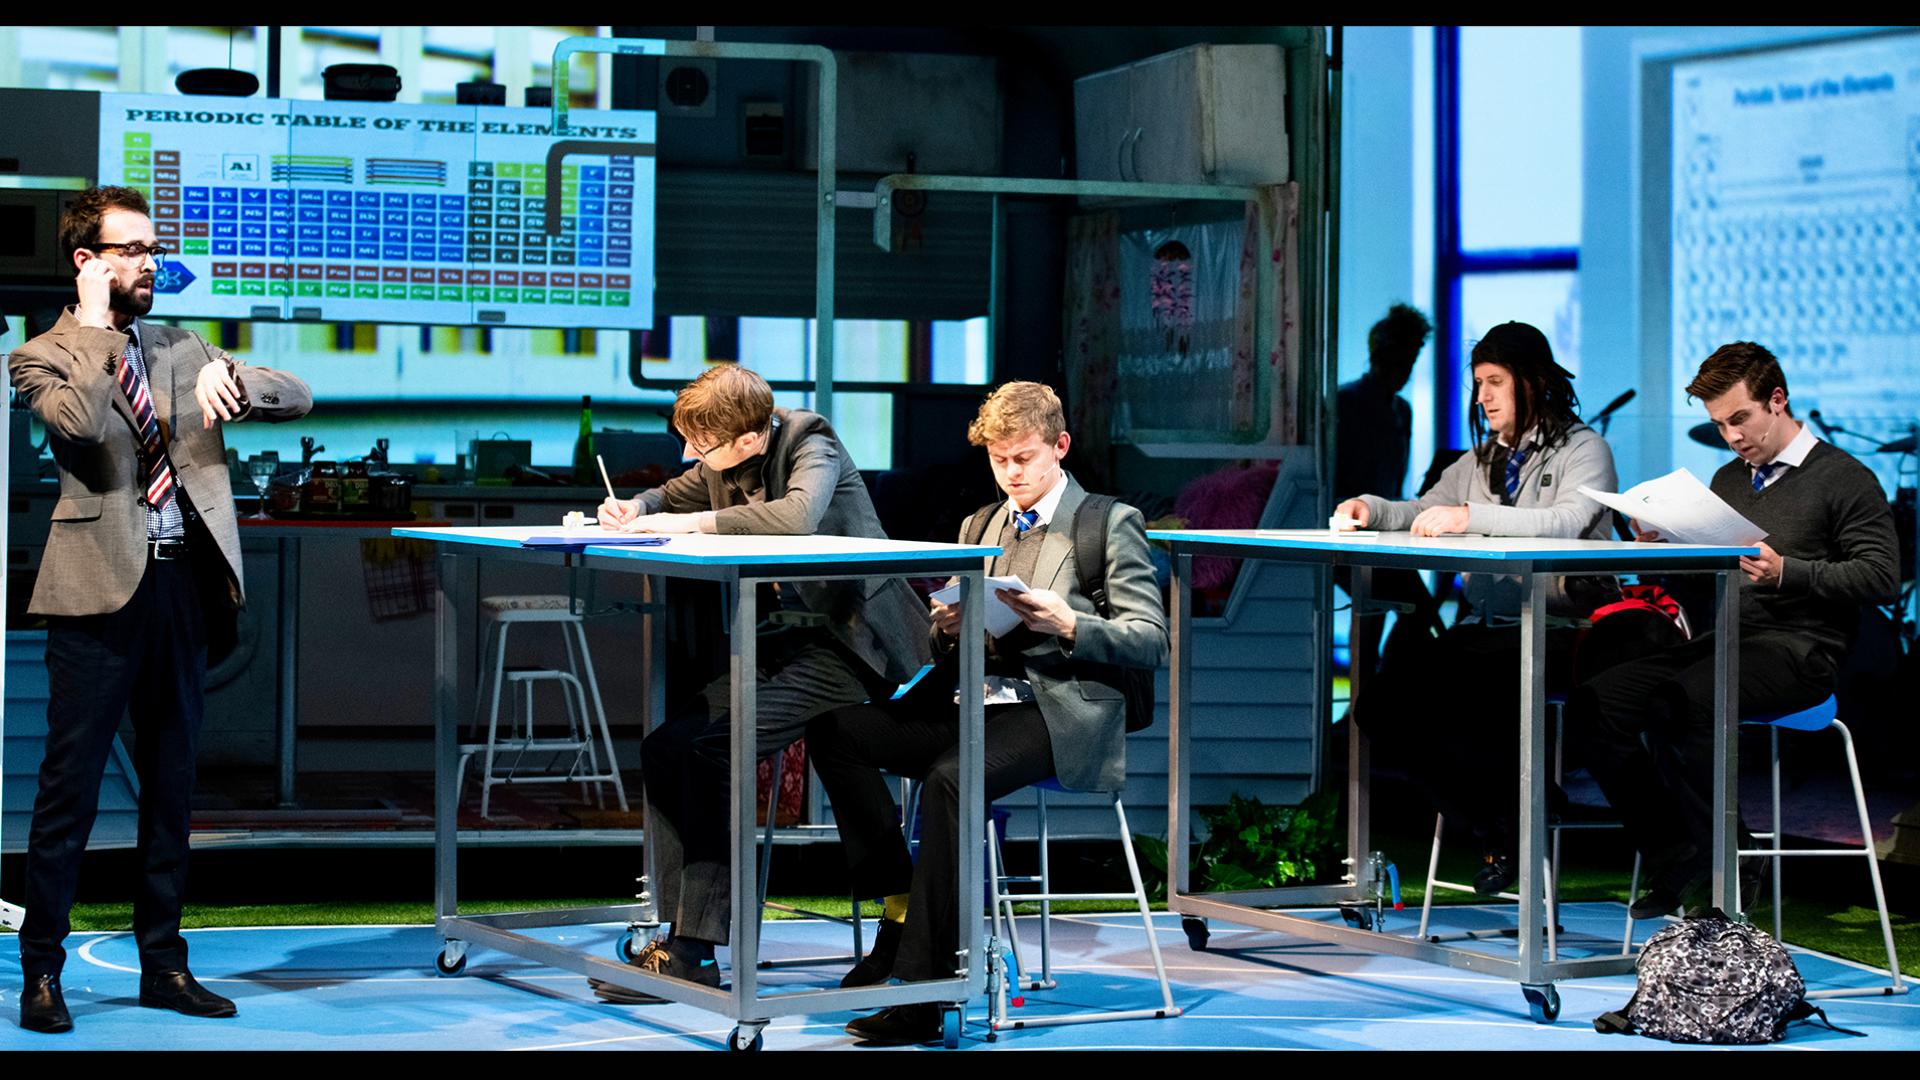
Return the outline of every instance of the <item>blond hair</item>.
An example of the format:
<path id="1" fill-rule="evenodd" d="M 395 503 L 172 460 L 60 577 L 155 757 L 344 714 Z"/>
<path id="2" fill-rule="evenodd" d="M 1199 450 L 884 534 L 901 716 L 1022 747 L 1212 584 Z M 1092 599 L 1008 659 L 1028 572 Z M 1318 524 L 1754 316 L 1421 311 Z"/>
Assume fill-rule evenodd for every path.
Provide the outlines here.
<path id="1" fill-rule="evenodd" d="M 1053 389 L 1044 384 L 1030 381 L 1016 381 L 1004 384 L 993 391 L 983 402 L 975 419 L 968 428 L 968 440 L 972 445 L 981 446 L 1038 433 L 1047 443 L 1057 441 L 1065 426 L 1063 405 Z"/>
<path id="2" fill-rule="evenodd" d="M 761 376 L 731 361 L 711 367 L 685 386 L 677 395 L 673 411 L 673 425 L 684 436 L 694 433 L 726 441 L 765 429 L 774 405 L 771 387 Z"/>

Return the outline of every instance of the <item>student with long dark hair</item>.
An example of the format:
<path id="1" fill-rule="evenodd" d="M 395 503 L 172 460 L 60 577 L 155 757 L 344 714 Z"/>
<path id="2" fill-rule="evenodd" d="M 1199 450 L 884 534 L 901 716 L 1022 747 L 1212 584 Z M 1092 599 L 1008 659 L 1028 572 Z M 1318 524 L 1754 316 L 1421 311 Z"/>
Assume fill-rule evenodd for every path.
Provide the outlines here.
<path id="1" fill-rule="evenodd" d="M 1606 508 L 1578 491 L 1582 485 L 1613 491 L 1617 483 L 1611 450 L 1603 438 L 1580 421 L 1572 376 L 1555 362 L 1547 338 L 1532 325 L 1512 321 L 1491 329 L 1471 350 L 1474 396 L 1469 418 L 1475 449 L 1457 459 L 1428 491 L 1416 500 L 1392 501 L 1368 493 L 1346 500 L 1337 509 L 1367 528 L 1429 536 L 1468 532 L 1494 536 L 1607 539 L 1612 525 Z M 1352 713 L 1380 749 L 1401 760 L 1452 825 L 1472 832 L 1487 856 L 1473 883 L 1485 895 L 1505 890 L 1517 879 L 1515 817 L 1518 764 L 1515 728 L 1519 707 L 1519 610 L 1526 599 L 1516 578 L 1479 573 L 1467 575 L 1463 615 L 1430 646 L 1396 658 L 1358 696 Z M 1595 606 L 1593 579 L 1556 579 L 1549 597 L 1550 613 L 1583 616 Z M 1548 630 L 1548 685 L 1565 685 L 1571 665 L 1573 630 Z M 1513 772 L 1487 768 L 1504 761 Z"/>

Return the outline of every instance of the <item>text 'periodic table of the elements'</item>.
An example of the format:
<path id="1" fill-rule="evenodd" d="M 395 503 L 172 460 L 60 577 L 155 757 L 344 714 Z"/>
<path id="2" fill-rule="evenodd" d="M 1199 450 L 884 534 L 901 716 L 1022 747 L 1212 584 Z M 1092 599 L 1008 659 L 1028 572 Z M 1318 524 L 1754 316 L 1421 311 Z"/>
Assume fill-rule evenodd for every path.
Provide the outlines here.
<path id="1" fill-rule="evenodd" d="M 126 184 L 146 193 L 160 241 L 175 251 L 155 283 L 167 316 L 577 327 L 647 328 L 653 320 L 654 113 L 647 111 L 574 111 L 567 137 L 631 145 L 634 152 L 571 156 L 550 173 L 550 113 L 540 109 L 244 99 L 210 102 L 174 96 L 102 94 L 100 182 Z M 561 232 L 545 232 L 546 200 L 559 195 Z"/>

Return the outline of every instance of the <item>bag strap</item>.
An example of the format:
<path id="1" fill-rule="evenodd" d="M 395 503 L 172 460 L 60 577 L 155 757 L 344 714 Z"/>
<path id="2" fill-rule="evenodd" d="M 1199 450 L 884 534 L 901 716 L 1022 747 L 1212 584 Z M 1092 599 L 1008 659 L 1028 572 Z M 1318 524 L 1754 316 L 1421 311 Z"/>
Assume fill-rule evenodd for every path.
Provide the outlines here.
<path id="1" fill-rule="evenodd" d="M 1835 1032 L 1858 1037 L 1866 1037 L 1867 1033 L 1840 1027 L 1830 1021 L 1824 1011 L 1803 998 L 1787 1013 L 1786 1022 L 1791 1023 L 1805 1020 L 1811 1022 L 1816 1018 L 1818 1023 Z"/>
<path id="2" fill-rule="evenodd" d="M 1117 499 L 1112 495 L 1090 494 L 1085 496 L 1075 514 L 1072 540 L 1077 572 L 1082 592 L 1094 604 L 1097 614 L 1104 619 L 1110 619 L 1112 614 L 1110 601 L 1106 591 L 1106 555 L 1110 512 Z"/>
<path id="3" fill-rule="evenodd" d="M 970 545 L 980 545 L 984 540 L 986 531 L 991 522 L 994 513 L 1003 503 L 993 502 L 981 507 L 968 517 L 963 526 L 964 542 Z"/>
<path id="4" fill-rule="evenodd" d="M 1603 1034 L 1617 1034 L 1628 1035 L 1637 1034 L 1637 1030 L 1631 1020 L 1622 1012 L 1608 1012 L 1600 1015 L 1592 1022 L 1596 1032 Z"/>

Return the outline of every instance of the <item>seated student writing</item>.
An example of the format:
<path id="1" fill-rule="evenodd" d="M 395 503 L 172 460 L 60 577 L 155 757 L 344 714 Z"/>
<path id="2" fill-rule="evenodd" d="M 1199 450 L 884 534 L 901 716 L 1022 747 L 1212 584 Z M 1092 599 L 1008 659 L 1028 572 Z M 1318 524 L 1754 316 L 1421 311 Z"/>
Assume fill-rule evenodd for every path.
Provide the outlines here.
<path id="1" fill-rule="evenodd" d="M 598 512 L 602 527 L 649 532 L 886 537 L 857 467 L 826 419 L 812 412 L 775 407 L 771 388 L 759 375 L 736 364 L 720 364 L 705 371 L 677 395 L 673 418 L 694 467 L 658 487 L 624 500 L 609 497 Z M 730 677 L 724 674 L 701 692 L 688 709 L 667 718 L 642 744 L 647 844 L 653 848 L 653 888 L 660 918 L 672 933 L 645 945 L 630 962 L 652 972 L 716 987 L 722 982 L 713 947 L 727 942 L 733 896 L 729 860 Z M 888 696 L 925 665 L 929 619 L 923 606 L 903 579 L 782 583 L 761 609 L 813 614 L 816 624 L 762 634 L 755 697 L 758 755 L 767 756 L 798 740 L 811 716 L 832 707 Z M 605 1001 L 648 1004 L 661 999 L 595 980 L 595 989 Z"/>
<path id="2" fill-rule="evenodd" d="M 1342 502 L 1337 510 L 1365 527 L 1434 536 L 1469 532 L 1497 536 L 1609 539 L 1611 519 L 1605 507 L 1578 492 L 1582 485 L 1610 492 L 1616 483 L 1612 452 L 1604 439 L 1581 422 L 1571 375 L 1556 363 L 1546 337 L 1532 325 L 1510 322 L 1494 327 L 1471 351 L 1475 395 L 1469 418 L 1476 449 L 1459 457 L 1418 500 L 1390 501 L 1368 493 Z M 1478 573 L 1466 575 L 1466 613 L 1426 649 L 1411 649 L 1363 686 L 1352 713 L 1377 746 L 1403 760 L 1414 781 L 1427 791 L 1450 824 L 1474 834 L 1486 856 L 1473 887 L 1484 895 L 1504 891 L 1515 881 L 1517 752 L 1520 640 L 1514 628 L 1525 597 L 1516 578 Z M 1556 580 L 1548 605 L 1556 613 L 1585 615 L 1594 605 L 1586 578 Z M 1563 684 L 1570 666 L 1574 630 L 1548 630 L 1548 681 Z M 1514 773 L 1488 772 L 1489 762 L 1512 763 Z"/>

